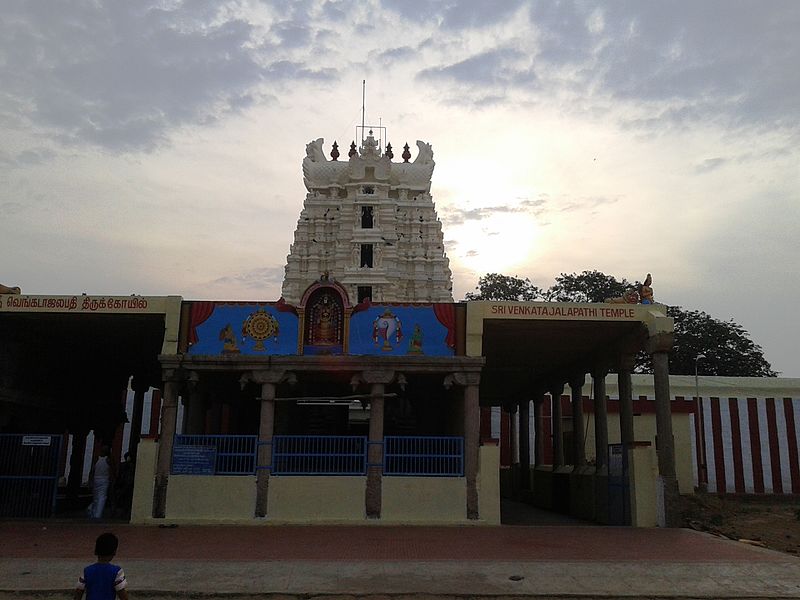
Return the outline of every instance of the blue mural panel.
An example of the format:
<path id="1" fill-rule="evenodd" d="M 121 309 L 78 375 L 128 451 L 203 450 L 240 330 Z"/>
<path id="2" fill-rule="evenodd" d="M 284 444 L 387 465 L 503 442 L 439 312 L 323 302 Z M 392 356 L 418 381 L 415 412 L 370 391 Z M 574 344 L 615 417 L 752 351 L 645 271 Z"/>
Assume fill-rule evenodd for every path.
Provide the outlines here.
<path id="1" fill-rule="evenodd" d="M 388 355 L 451 356 L 455 354 L 452 345 L 452 331 L 439 320 L 432 305 L 422 306 L 384 304 L 371 306 L 365 310 L 352 314 L 350 325 L 349 354 L 354 355 Z"/>
<path id="2" fill-rule="evenodd" d="M 196 303 L 193 307 L 190 328 L 188 355 L 230 355 L 297 355 L 298 333 L 298 316 L 292 312 L 279 310 L 276 306 L 268 304 L 256 304 Z"/>

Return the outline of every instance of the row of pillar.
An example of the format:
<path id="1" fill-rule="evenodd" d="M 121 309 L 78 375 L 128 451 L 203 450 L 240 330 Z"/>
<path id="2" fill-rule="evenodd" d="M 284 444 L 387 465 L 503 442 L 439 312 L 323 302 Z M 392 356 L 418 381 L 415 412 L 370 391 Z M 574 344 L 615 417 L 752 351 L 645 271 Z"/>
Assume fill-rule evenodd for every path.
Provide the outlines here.
<path id="1" fill-rule="evenodd" d="M 658 459 L 659 477 L 664 497 L 664 525 L 675 525 L 677 517 L 676 503 L 678 491 L 676 475 L 669 386 L 668 353 L 663 352 L 653 352 L 654 378 L 657 432 L 656 447 Z M 543 462 L 543 445 L 544 439 L 542 408 L 545 394 L 550 393 L 552 400 L 552 422 L 553 470 L 565 465 L 563 441 L 561 396 L 564 390 L 564 384 L 560 382 L 539 391 L 533 398 L 535 435 L 534 466 L 539 467 Z M 607 475 L 608 427 L 607 416 L 606 369 L 596 369 L 592 374 L 594 389 L 595 447 L 596 464 L 595 471 L 598 475 Z M 628 356 L 620 362 L 618 373 L 621 442 L 629 449 L 635 441 L 634 436 L 631 372 L 633 367 L 633 356 Z M 586 467 L 582 392 L 586 377 L 584 373 L 568 378 L 571 394 L 574 468 Z M 519 439 L 521 482 L 523 489 L 530 489 L 529 402 L 519 404 Z"/>
<path id="2" fill-rule="evenodd" d="M 369 385 L 370 408 L 365 499 L 365 511 L 367 518 L 380 518 L 382 498 L 383 436 L 385 391 L 386 385 L 397 381 L 398 374 L 392 371 L 363 371 L 353 381 Z M 268 504 L 270 473 L 269 466 L 272 462 L 272 442 L 274 431 L 276 392 L 278 384 L 294 381 L 294 374 L 283 370 L 265 370 L 251 372 L 242 377 L 241 381 L 260 384 L 260 404 L 259 442 L 256 487 L 255 518 L 265 518 L 268 514 Z M 445 376 L 444 387 L 458 386 L 463 389 L 464 417 L 466 500 L 465 512 L 468 519 L 478 519 L 480 514 L 477 481 L 479 462 L 479 434 L 480 420 L 479 397 L 479 372 L 458 372 Z M 152 516 L 163 519 L 166 514 L 166 502 L 176 425 L 179 384 L 187 378 L 183 372 L 166 371 L 161 412 L 161 429 L 155 480 Z"/>

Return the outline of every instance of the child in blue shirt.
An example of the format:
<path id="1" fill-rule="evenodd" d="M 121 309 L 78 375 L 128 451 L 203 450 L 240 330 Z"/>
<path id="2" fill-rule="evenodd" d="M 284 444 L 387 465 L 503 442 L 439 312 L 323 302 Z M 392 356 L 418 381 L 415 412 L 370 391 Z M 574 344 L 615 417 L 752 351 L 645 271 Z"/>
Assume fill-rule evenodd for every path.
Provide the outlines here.
<path id="1" fill-rule="evenodd" d="M 112 533 L 104 533 L 97 538 L 94 552 L 97 557 L 97 562 L 86 567 L 79 578 L 77 587 L 74 596 L 74 600 L 81 600 L 85 590 L 87 600 L 115 600 L 116 595 L 121 600 L 128 600 L 126 577 L 121 567 L 110 563 L 118 549 L 118 538 Z"/>

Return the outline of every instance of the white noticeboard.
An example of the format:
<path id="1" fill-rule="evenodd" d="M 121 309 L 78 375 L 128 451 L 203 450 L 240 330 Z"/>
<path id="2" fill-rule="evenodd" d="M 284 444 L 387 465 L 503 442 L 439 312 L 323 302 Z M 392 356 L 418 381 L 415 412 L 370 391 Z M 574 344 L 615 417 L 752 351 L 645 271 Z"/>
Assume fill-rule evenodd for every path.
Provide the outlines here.
<path id="1" fill-rule="evenodd" d="M 22 437 L 22 446 L 50 446 L 52 438 L 48 435 L 27 435 Z"/>

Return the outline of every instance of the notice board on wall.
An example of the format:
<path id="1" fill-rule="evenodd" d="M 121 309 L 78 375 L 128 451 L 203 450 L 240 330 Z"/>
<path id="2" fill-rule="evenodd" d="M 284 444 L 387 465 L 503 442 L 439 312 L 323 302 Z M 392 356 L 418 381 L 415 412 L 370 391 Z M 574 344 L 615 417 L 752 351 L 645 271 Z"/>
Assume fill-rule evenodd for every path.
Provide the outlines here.
<path id="1" fill-rule="evenodd" d="M 176 445 L 173 450 L 172 474 L 181 475 L 215 475 L 216 458 L 217 450 L 215 446 L 190 445 Z"/>

